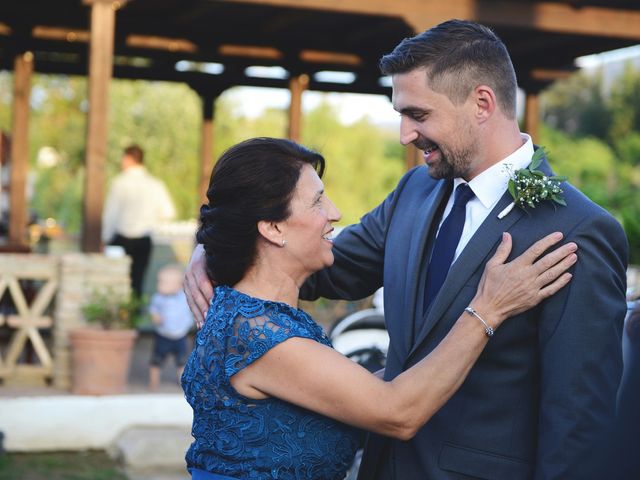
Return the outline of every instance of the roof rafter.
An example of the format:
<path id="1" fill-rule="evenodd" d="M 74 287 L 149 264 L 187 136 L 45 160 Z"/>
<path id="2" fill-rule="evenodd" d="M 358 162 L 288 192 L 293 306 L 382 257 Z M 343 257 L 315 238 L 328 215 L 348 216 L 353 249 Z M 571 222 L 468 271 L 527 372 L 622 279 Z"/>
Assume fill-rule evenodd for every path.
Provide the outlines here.
<path id="1" fill-rule="evenodd" d="M 576 7 L 566 3 L 550 2 L 516 2 L 504 0 L 488 0 L 480 2 L 475 0 L 449 0 L 445 2 L 438 0 L 396 0 L 392 2 L 384 0 L 371 0 L 364 2 L 357 0 L 227 0 L 228 2 L 277 6 L 282 7 L 316 9 L 363 14 L 396 16 L 401 17 L 417 31 L 421 31 L 448 19 L 455 18 L 462 18 L 492 25 L 524 27 L 532 27 L 540 30 L 571 34 L 591 35 L 640 40 L 640 12 L 636 10 L 615 9 L 596 6 L 584 6 Z"/>

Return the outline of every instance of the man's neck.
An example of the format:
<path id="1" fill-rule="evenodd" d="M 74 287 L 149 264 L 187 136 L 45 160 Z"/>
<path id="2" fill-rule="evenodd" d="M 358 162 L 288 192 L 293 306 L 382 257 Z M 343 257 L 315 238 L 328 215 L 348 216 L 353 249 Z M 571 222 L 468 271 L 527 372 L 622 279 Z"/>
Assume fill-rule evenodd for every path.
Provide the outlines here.
<path id="1" fill-rule="evenodd" d="M 135 164 L 131 163 L 133 164 L 128 165 L 123 168 L 123 171 L 128 172 L 139 170 L 143 168 L 143 165 L 141 164 Z"/>
<path id="2" fill-rule="evenodd" d="M 465 180 L 469 181 L 503 160 L 519 149 L 525 142 L 519 128 L 516 120 L 505 120 L 494 126 L 490 129 L 483 131 L 483 142 L 478 153 L 484 160 L 480 167 L 470 174 Z"/>

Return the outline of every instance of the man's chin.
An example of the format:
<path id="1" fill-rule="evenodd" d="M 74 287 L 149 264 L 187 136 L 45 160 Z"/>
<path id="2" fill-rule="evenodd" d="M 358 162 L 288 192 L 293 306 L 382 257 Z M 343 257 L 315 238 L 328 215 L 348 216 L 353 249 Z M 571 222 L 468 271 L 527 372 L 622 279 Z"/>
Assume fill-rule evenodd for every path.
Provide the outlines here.
<path id="1" fill-rule="evenodd" d="M 427 165 L 428 173 L 433 179 L 438 180 L 450 180 L 455 178 L 454 172 L 450 169 L 439 168 L 439 165 L 430 165 L 432 166 Z"/>

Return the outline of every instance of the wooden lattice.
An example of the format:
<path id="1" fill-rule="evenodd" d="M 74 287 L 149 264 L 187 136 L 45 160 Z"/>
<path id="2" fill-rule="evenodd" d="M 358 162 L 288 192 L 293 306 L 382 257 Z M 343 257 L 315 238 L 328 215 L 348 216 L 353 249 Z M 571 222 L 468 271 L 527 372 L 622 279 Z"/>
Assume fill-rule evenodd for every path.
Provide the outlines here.
<path id="1" fill-rule="evenodd" d="M 44 380 L 51 377 L 53 368 L 52 356 L 43 339 L 39 329 L 51 328 L 53 324 L 52 317 L 44 314 L 54 298 L 58 287 L 55 268 L 51 268 L 51 264 L 44 264 L 35 269 L 26 268 L 18 263 L 1 266 L 0 271 L 0 299 L 8 289 L 10 299 L 17 312 L 12 314 L 0 314 L 0 326 L 7 325 L 11 333 L 4 355 L 0 355 L 0 378 L 5 380 L 23 376 Z M 30 304 L 27 300 L 28 297 L 23 289 L 24 284 L 36 284 L 41 285 Z M 20 359 L 26 356 L 27 350 L 31 346 L 40 363 L 21 363 Z"/>

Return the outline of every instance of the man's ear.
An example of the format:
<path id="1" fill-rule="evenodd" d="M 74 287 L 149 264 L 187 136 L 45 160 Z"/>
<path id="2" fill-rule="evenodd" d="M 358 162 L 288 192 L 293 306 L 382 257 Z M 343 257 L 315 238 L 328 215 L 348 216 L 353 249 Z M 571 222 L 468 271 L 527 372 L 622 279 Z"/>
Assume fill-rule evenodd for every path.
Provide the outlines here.
<path id="1" fill-rule="evenodd" d="M 276 245 L 281 246 L 283 243 L 284 235 L 278 223 L 277 222 L 263 221 L 259 221 L 257 225 L 260 235 L 267 241 Z"/>
<path id="2" fill-rule="evenodd" d="M 492 88 L 486 85 L 478 85 L 474 90 L 472 94 L 473 96 L 475 111 L 475 115 L 479 122 L 484 122 L 490 118 L 498 107 L 495 93 Z"/>

